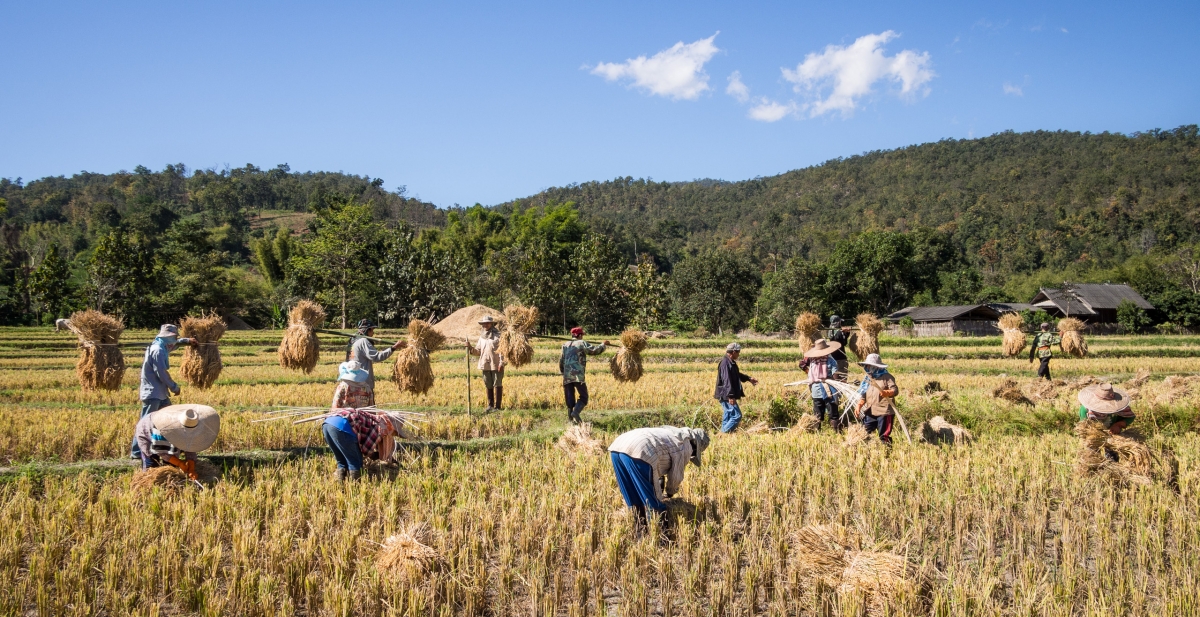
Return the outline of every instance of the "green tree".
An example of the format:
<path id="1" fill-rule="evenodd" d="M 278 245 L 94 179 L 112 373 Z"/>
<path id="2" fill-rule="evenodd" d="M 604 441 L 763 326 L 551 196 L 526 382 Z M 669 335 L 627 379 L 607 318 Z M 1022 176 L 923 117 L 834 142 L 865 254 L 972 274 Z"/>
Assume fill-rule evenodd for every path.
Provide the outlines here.
<path id="1" fill-rule="evenodd" d="M 579 324 L 592 331 L 611 333 L 620 332 L 630 321 L 632 304 L 630 291 L 633 285 L 633 278 L 624 255 L 619 252 L 614 242 L 606 236 L 588 233 L 574 249 L 571 261 L 572 272 L 569 278 L 568 309 Z"/>
<path id="2" fill-rule="evenodd" d="M 402 224 L 389 235 L 379 271 L 381 297 L 380 314 L 383 319 L 404 323 L 413 318 L 430 320 L 442 318 L 463 306 L 468 298 L 472 267 L 466 255 L 439 247 L 431 238 L 419 236 L 408 226 Z"/>
<path id="3" fill-rule="evenodd" d="M 329 198 L 330 206 L 320 211 L 313 224 L 313 232 L 299 242 L 288 263 L 288 269 L 300 291 L 312 292 L 323 305 L 335 307 L 342 329 L 350 326 L 352 310 L 373 315 L 377 312 L 378 268 L 382 260 L 385 227 L 373 219 L 371 204 L 361 204 L 345 198 Z"/>
<path id="4" fill-rule="evenodd" d="M 827 272 L 824 264 L 802 257 L 793 257 L 777 272 L 769 274 L 756 303 L 752 327 L 758 332 L 772 332 L 791 329 L 798 314 L 805 311 L 811 311 L 821 315 L 828 314 L 831 306 L 826 295 Z"/>
<path id="5" fill-rule="evenodd" d="M 163 246 L 157 254 L 163 282 L 161 291 L 156 297 L 156 302 L 168 318 L 204 310 L 215 310 L 222 313 L 241 308 L 235 300 L 234 281 L 222 264 L 229 256 L 218 249 L 207 230 L 197 221 L 180 221 L 171 227 L 165 235 Z"/>
<path id="6" fill-rule="evenodd" d="M 1150 325 L 1151 321 L 1143 310 L 1135 303 L 1127 299 L 1120 302 L 1117 309 L 1117 321 L 1124 331 L 1128 333 L 1136 333 Z"/>
<path id="7" fill-rule="evenodd" d="M 112 230 L 101 238 L 97 243 L 88 266 L 87 294 L 97 310 L 117 313 L 124 316 L 129 325 L 144 327 L 155 325 L 154 307 L 149 300 L 160 290 L 160 275 L 153 250 L 148 240 L 136 232 L 128 234 L 118 230 Z"/>
<path id="8" fill-rule="evenodd" d="M 52 319 L 64 316 L 67 309 L 68 300 L 72 295 L 70 284 L 70 268 L 66 261 L 60 257 L 58 244 L 51 244 L 42 261 L 32 273 L 30 279 L 30 291 L 41 312 L 49 315 Z"/>
<path id="9" fill-rule="evenodd" d="M 639 257 L 630 293 L 632 307 L 631 322 L 636 326 L 643 329 L 651 329 L 667 323 L 670 307 L 670 299 L 667 281 L 659 272 L 654 260 L 648 255 L 642 253 Z"/>
<path id="10" fill-rule="evenodd" d="M 838 243 L 827 265 L 826 296 L 840 314 L 852 315 L 863 310 L 868 310 L 878 315 L 883 315 L 902 307 L 919 289 L 914 289 L 913 247 L 906 235 L 898 232 L 872 231 Z"/>
<path id="11" fill-rule="evenodd" d="M 676 267 L 672 275 L 671 292 L 674 310 L 678 316 L 718 333 L 735 330 L 748 323 L 761 283 L 761 276 L 747 257 L 727 249 L 716 249 L 682 260 Z"/>

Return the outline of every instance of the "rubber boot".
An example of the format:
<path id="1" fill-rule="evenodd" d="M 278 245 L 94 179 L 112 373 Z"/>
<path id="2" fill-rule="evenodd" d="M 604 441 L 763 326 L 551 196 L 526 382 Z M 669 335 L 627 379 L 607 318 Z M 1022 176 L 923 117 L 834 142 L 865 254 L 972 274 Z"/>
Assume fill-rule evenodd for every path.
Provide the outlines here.
<path id="1" fill-rule="evenodd" d="M 487 406 L 484 412 L 490 412 L 495 410 L 494 389 L 492 388 L 487 388 L 486 390 Z"/>
<path id="2" fill-rule="evenodd" d="M 503 410 L 503 387 L 498 385 L 495 389 L 495 405 L 494 409 L 497 411 Z"/>
<path id="3" fill-rule="evenodd" d="M 356 482 L 360 480 L 361 474 L 361 470 L 350 470 L 347 474 L 347 480 L 352 482 Z"/>
<path id="4" fill-rule="evenodd" d="M 347 469 L 342 467 L 338 467 L 335 472 L 335 480 L 339 482 L 346 481 Z"/>

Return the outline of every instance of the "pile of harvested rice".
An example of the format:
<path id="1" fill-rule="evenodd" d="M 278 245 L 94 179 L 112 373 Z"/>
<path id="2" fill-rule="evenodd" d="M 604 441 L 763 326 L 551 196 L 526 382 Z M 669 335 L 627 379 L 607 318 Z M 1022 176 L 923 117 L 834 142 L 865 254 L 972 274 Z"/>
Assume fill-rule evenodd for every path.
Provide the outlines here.
<path id="1" fill-rule="evenodd" d="M 607 451 L 607 446 L 600 440 L 593 436 L 591 423 L 584 423 L 569 427 L 556 443 L 557 447 L 571 454 L 604 455 Z"/>
<path id="2" fill-rule="evenodd" d="M 771 428 L 767 422 L 763 421 L 759 421 L 741 430 L 742 433 L 750 435 L 766 434 L 770 432 Z"/>
<path id="3" fill-rule="evenodd" d="M 407 346 L 401 349 L 395 354 L 396 358 L 393 368 L 393 379 L 401 391 L 413 394 L 423 395 L 433 386 L 434 378 L 430 361 L 430 354 L 438 349 L 446 338 L 426 321 L 414 319 L 409 322 L 407 334 Z"/>
<path id="4" fill-rule="evenodd" d="M 526 307 L 519 305 L 510 305 L 504 308 L 505 325 L 500 337 L 499 350 L 507 365 L 518 368 L 527 364 L 532 360 L 534 350 L 529 341 L 529 337 L 536 327 L 539 315 L 537 307 Z"/>
<path id="5" fill-rule="evenodd" d="M 938 392 L 945 390 L 939 381 L 934 380 L 926 383 L 923 387 L 923 389 L 926 394 L 930 394 Z"/>
<path id="6" fill-rule="evenodd" d="M 870 440 L 871 435 L 861 423 L 854 422 L 846 429 L 844 447 L 854 447 L 866 443 Z"/>
<path id="7" fill-rule="evenodd" d="M 817 338 L 816 334 L 821 329 L 822 323 L 820 316 L 812 312 L 804 312 L 797 316 L 795 323 L 795 333 L 798 340 L 801 353 L 807 352 L 811 348 L 814 341 Z"/>
<path id="8" fill-rule="evenodd" d="M 834 589 L 844 605 L 854 597 L 861 597 L 866 605 L 866 613 L 872 617 L 890 614 L 905 614 L 909 611 L 922 612 L 927 600 L 928 577 L 918 568 L 901 555 L 875 550 L 864 550 L 862 538 L 852 530 L 835 525 L 807 525 L 792 535 L 793 555 L 798 570 L 810 589 Z"/>
<path id="9" fill-rule="evenodd" d="M 872 313 L 861 313 L 856 318 L 856 324 L 859 330 L 855 339 L 854 351 L 860 359 L 864 359 L 868 354 L 879 353 L 878 336 L 886 325 Z"/>
<path id="10" fill-rule="evenodd" d="M 962 427 L 948 422 L 941 416 L 936 416 L 922 424 L 918 430 L 922 441 L 935 445 L 940 444 L 965 445 L 971 443 L 974 439 L 970 431 Z"/>
<path id="11" fill-rule="evenodd" d="M 125 371 L 125 362 L 119 346 L 119 338 L 125 328 L 121 320 L 94 310 L 86 310 L 72 314 L 68 321 L 68 326 L 77 336 L 80 355 L 76 365 L 77 376 L 84 390 L 118 390 Z"/>
<path id="12" fill-rule="evenodd" d="M 223 366 L 218 344 L 219 340 L 226 330 L 226 325 L 220 316 L 213 314 L 208 316 L 183 318 L 180 323 L 181 336 L 196 340 L 197 346 L 187 346 L 184 351 L 180 370 L 186 382 L 199 389 L 207 389 L 215 382 L 222 370 Z"/>
<path id="13" fill-rule="evenodd" d="M 640 330 L 632 329 L 627 329 L 620 335 L 621 346 L 615 355 L 610 360 L 610 370 L 615 380 L 619 382 L 636 382 L 643 376 L 643 367 L 641 352 L 647 347 L 647 340 L 646 333 Z"/>
<path id="14" fill-rule="evenodd" d="M 992 391 L 992 395 L 997 398 L 1018 404 L 1031 405 L 1035 404 L 1017 387 L 1017 382 L 1007 378 L 1003 383 Z"/>
<path id="15" fill-rule="evenodd" d="M 1032 383 L 1028 384 L 1025 394 L 1030 401 L 1035 403 L 1041 401 L 1050 401 L 1055 400 L 1058 396 L 1059 392 L 1054 383 L 1043 379 L 1035 379 Z"/>
<path id="16" fill-rule="evenodd" d="M 1170 448 L 1160 442 L 1153 449 L 1134 431 L 1127 430 L 1120 435 L 1114 435 L 1100 423 L 1093 420 L 1083 420 L 1076 425 L 1075 432 L 1082 442 L 1076 465 L 1076 474 L 1093 477 L 1119 486 L 1136 485 L 1148 485 L 1157 481 L 1172 487 L 1176 486 L 1178 474 L 1178 461 Z M 1113 462 L 1106 454 L 1106 450 L 1115 453 L 1118 460 Z"/>
<path id="17" fill-rule="evenodd" d="M 1195 378 L 1172 375 L 1165 378 L 1161 385 L 1155 402 L 1162 405 L 1168 405 L 1180 402 L 1180 400 L 1189 397 L 1192 391 L 1192 387 L 1196 382 Z"/>
<path id="18" fill-rule="evenodd" d="M 807 433 L 813 433 L 818 431 L 820 426 L 820 420 L 814 415 L 810 413 L 802 413 L 796 423 L 790 430 L 790 432 Z"/>
<path id="19" fill-rule="evenodd" d="M 156 487 L 171 491 L 187 487 L 198 488 L 192 480 L 180 469 L 170 465 L 164 465 L 135 472 L 130 487 L 137 492 L 146 492 Z M 197 459 L 196 464 L 197 480 L 205 485 L 211 485 L 220 477 L 221 473 L 217 467 L 205 459 Z"/>
<path id="20" fill-rule="evenodd" d="M 1005 355 L 1011 357 L 1016 356 L 1022 352 L 1026 345 L 1026 339 L 1025 334 L 1022 329 L 1023 323 L 1023 319 L 1017 313 L 1005 313 L 999 320 L 999 326 L 1003 333 L 1003 351 Z"/>
<path id="21" fill-rule="evenodd" d="M 1151 371 L 1146 368 L 1140 368 L 1136 373 L 1134 377 L 1124 383 L 1126 388 L 1140 388 L 1151 378 Z"/>
<path id="22" fill-rule="evenodd" d="M 1087 355 L 1088 349 L 1086 342 L 1083 338 L 1082 332 L 1086 325 L 1080 320 L 1073 318 L 1064 318 L 1058 322 L 1058 328 L 1061 340 L 1060 347 L 1063 352 L 1078 358 L 1081 358 Z"/>
<path id="23" fill-rule="evenodd" d="M 477 304 L 454 311 L 432 327 L 448 340 L 457 343 L 469 343 L 474 345 L 482 333 L 483 327 L 477 322 L 488 315 L 498 322 L 497 327 L 502 326 L 504 317 L 502 313 L 483 305 Z"/>
<path id="24" fill-rule="evenodd" d="M 289 311 L 289 324 L 284 334 L 278 353 L 281 367 L 311 373 L 319 360 L 320 344 L 314 329 L 320 327 L 326 319 L 326 313 L 320 305 L 307 300 L 301 300 Z"/>
<path id="25" fill-rule="evenodd" d="M 432 540 L 428 527 L 422 524 L 410 524 L 385 540 L 376 557 L 376 568 L 380 573 L 409 578 L 417 578 L 424 573 L 438 561 L 438 554 L 429 544 Z"/>

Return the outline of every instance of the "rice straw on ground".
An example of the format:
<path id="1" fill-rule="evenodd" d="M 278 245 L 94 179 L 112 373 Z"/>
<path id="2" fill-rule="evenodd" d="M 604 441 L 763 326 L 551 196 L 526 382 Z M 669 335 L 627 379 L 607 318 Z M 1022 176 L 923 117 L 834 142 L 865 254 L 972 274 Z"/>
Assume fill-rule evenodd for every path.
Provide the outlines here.
<path id="1" fill-rule="evenodd" d="M 425 573 L 438 559 L 438 553 L 429 545 L 431 541 L 429 528 L 422 524 L 410 524 L 401 529 L 398 533 L 388 537 L 382 544 L 375 561 L 376 568 L 380 573 L 405 578 L 416 578 Z"/>
<path id="2" fill-rule="evenodd" d="M 160 465 L 162 466 L 136 471 L 130 484 L 132 489 L 139 492 L 144 492 L 156 487 L 170 491 L 174 491 L 185 487 L 198 488 L 193 480 L 188 477 L 182 470 L 171 465 Z M 220 470 L 210 462 L 204 459 L 197 459 L 196 464 L 197 481 L 204 485 L 212 485 L 220 476 Z"/>
<path id="3" fill-rule="evenodd" d="M 922 423 L 918 431 L 921 441 L 936 445 L 940 444 L 965 445 L 973 441 L 974 437 L 970 431 L 960 426 L 950 423 L 941 416 L 935 416 L 927 422 Z"/>
<path id="4" fill-rule="evenodd" d="M 582 423 L 582 424 L 570 426 L 557 441 L 556 446 L 568 453 L 574 454 L 603 455 L 607 450 L 607 446 L 600 440 L 593 435 L 591 423 Z"/>

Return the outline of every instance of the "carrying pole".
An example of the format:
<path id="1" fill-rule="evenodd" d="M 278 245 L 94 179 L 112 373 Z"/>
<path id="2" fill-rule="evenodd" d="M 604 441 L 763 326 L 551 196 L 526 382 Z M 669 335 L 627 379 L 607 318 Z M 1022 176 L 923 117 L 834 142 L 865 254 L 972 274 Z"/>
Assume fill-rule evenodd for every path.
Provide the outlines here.
<path id="1" fill-rule="evenodd" d="M 467 410 L 469 418 L 472 414 L 471 378 L 471 356 L 469 347 L 470 345 L 468 342 L 468 348 L 465 352 L 467 374 Z"/>

